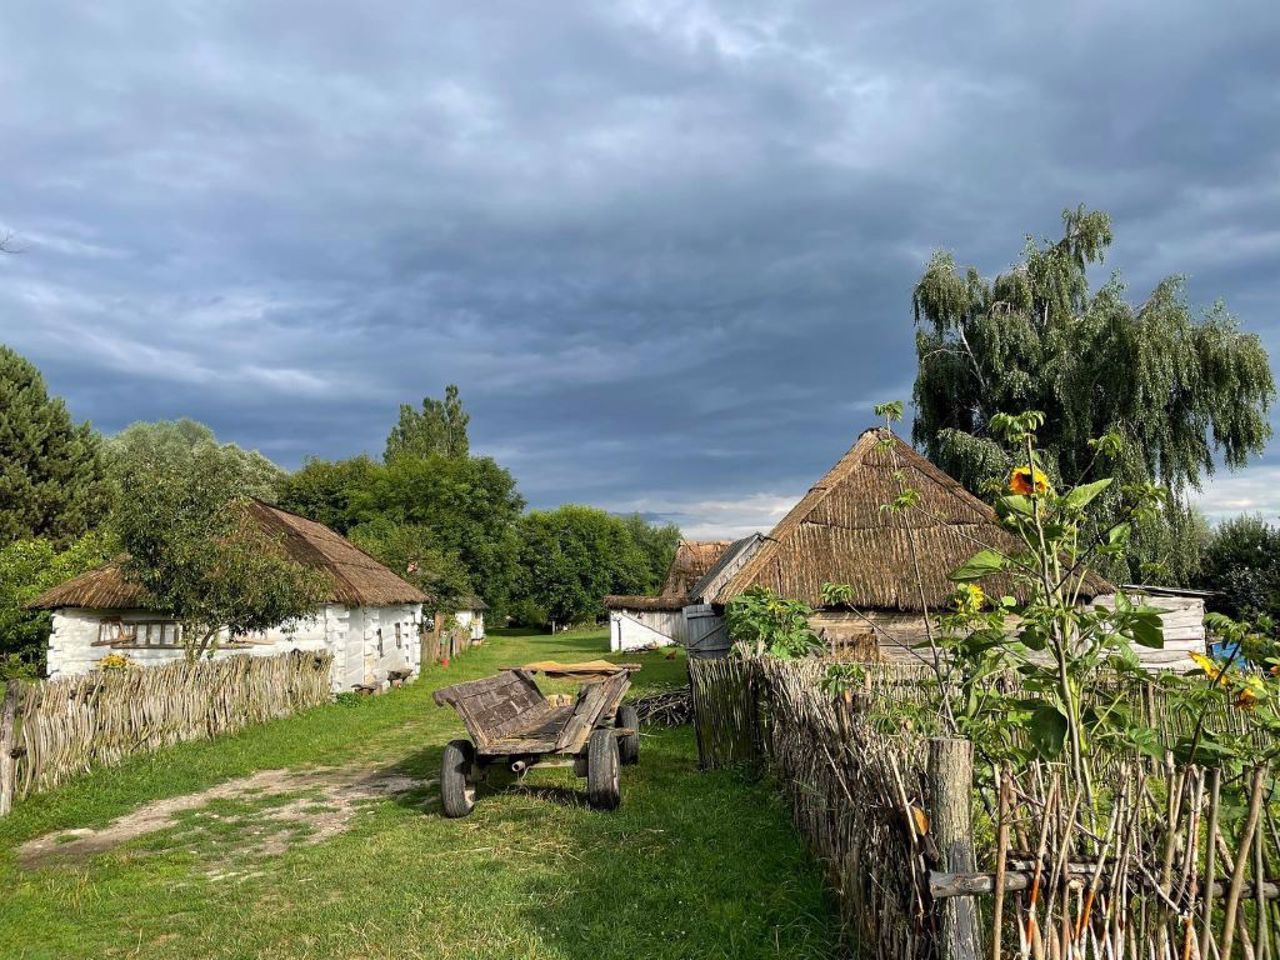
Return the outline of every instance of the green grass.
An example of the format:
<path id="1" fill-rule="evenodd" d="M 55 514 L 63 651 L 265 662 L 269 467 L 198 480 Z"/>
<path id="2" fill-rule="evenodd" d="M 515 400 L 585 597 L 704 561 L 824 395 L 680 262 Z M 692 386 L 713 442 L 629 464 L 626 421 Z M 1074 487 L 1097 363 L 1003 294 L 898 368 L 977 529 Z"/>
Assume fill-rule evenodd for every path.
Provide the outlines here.
<path id="1" fill-rule="evenodd" d="M 260 770 L 339 766 L 436 778 L 442 745 L 463 732 L 454 713 L 431 704 L 432 689 L 532 659 L 588 659 L 602 655 L 608 644 L 600 632 L 540 636 L 495 630 L 489 642 L 407 688 L 353 705 L 334 704 L 211 742 L 186 744 L 96 772 L 51 794 L 23 802 L 0 826 L 0 954 L 4 958 L 432 958 L 563 958 L 569 960 L 672 958 L 832 957 L 838 953 L 838 927 L 820 875 L 768 789 L 727 773 L 699 773 L 691 730 L 645 732 L 640 765 L 623 769 L 623 805 L 611 815 L 591 812 L 582 798 L 582 783 L 564 769 L 532 770 L 523 785 L 483 790 L 473 815 L 458 822 L 441 817 L 436 788 L 362 802 L 345 831 L 309 845 L 307 816 L 331 809 L 319 791 L 262 792 L 221 799 L 175 815 L 173 825 L 87 859 L 22 868 L 14 849 L 29 838 L 104 824 L 155 801 L 198 791 Z M 634 693 L 683 683 L 684 661 L 646 653 Z M 303 814 L 295 820 L 272 818 L 272 809 L 289 803 Z M 278 842 L 285 852 L 263 853 L 261 841 Z"/>

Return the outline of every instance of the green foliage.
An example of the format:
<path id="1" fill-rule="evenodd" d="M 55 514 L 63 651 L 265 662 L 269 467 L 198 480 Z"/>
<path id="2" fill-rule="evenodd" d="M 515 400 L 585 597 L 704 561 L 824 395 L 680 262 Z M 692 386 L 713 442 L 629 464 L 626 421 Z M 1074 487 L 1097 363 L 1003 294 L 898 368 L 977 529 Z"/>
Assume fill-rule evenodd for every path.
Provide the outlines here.
<path id="1" fill-rule="evenodd" d="M 399 421 L 388 436 L 383 459 L 388 462 L 403 456 L 422 458 L 439 455 L 454 458 L 465 458 L 469 452 L 468 428 L 470 417 L 464 410 L 457 385 L 447 385 L 444 400 L 423 397 L 421 410 L 415 410 L 411 405 L 401 404 L 399 412 Z"/>
<path id="2" fill-rule="evenodd" d="M 453 612 L 459 609 L 461 601 L 473 592 L 465 567 L 456 552 L 432 547 L 432 529 L 419 524 L 395 523 L 381 517 L 355 527 L 349 532 L 350 539 L 406 580 L 426 593 L 429 599 L 425 607 L 428 612 Z"/>
<path id="3" fill-rule="evenodd" d="M 736 652 L 748 656 L 772 656 L 781 659 L 792 659 L 820 653 L 822 645 L 808 622 L 814 611 L 802 602 L 785 599 L 765 587 L 756 586 L 733 598 L 726 607 L 728 630 Z"/>
<path id="4" fill-rule="evenodd" d="M 366 455 L 339 461 L 329 461 L 317 458 L 308 458 L 302 468 L 287 476 L 281 484 L 279 506 L 319 522 L 344 535 L 348 534 L 354 525 L 360 522 L 354 503 L 365 496 L 381 466 Z"/>
<path id="5" fill-rule="evenodd" d="M 634 523 L 590 506 L 566 505 L 553 510 L 531 510 L 519 523 L 518 597 L 521 602 L 520 612 L 523 617 L 546 616 L 542 623 L 570 624 L 591 620 L 604 614 L 603 599 L 606 595 L 640 593 L 654 582 L 651 558 L 633 536 Z"/>
<path id="6" fill-rule="evenodd" d="M 329 584 L 291 559 L 252 516 L 250 504 L 240 493 L 243 478 L 235 462 L 213 444 L 195 444 L 182 455 L 166 450 L 149 459 L 140 453 L 133 470 L 123 474 L 114 525 L 126 554 L 124 574 L 144 588 L 155 608 L 181 622 L 189 657 L 196 658 L 212 648 L 222 627 L 233 637 L 259 632 L 313 613 Z"/>
<path id="7" fill-rule="evenodd" d="M 428 545 L 443 556 L 457 556 L 476 591 L 487 602 L 495 619 L 502 617 L 510 600 L 516 575 L 517 534 L 516 525 L 524 505 L 512 475 L 489 457 L 446 457 L 438 454 L 426 457 L 400 456 L 372 472 L 367 486 L 353 497 L 353 526 L 378 520 L 413 525 L 429 535 Z"/>
<path id="8" fill-rule="evenodd" d="M 109 559 L 118 549 L 112 538 L 101 530 L 88 532 L 61 551 L 52 540 L 42 539 L 16 541 L 0 549 L 0 678 L 10 675 L 34 676 L 43 673 L 51 616 L 47 611 L 28 611 L 25 606 L 46 590 L 86 571 Z"/>
<path id="9" fill-rule="evenodd" d="M 117 492 L 123 488 L 126 477 L 137 470 L 141 464 L 168 462 L 179 468 L 190 461 L 194 451 L 200 450 L 205 457 L 217 457 L 224 461 L 226 474 L 234 478 L 236 494 L 276 503 L 287 472 L 258 451 L 244 449 L 233 443 L 219 443 L 211 427 L 187 418 L 172 421 L 135 422 L 103 443 L 103 459 L 108 476 Z"/>
<path id="10" fill-rule="evenodd" d="M 1221 522 L 1213 531 L 1204 551 L 1198 585 L 1218 592 L 1210 601 L 1215 610 L 1237 619 L 1252 619 L 1262 615 L 1280 618 L 1280 530 L 1269 524 L 1259 515 L 1244 515 Z"/>
<path id="11" fill-rule="evenodd" d="M 1266 412 L 1276 391 L 1266 352 L 1257 336 L 1243 333 L 1220 303 L 1195 319 L 1186 301 L 1181 277 L 1163 279 L 1139 307 L 1128 304 L 1118 278 L 1091 292 L 1086 271 L 1102 259 L 1113 238 L 1107 215 L 1081 208 L 1064 212 L 1064 236 L 1056 242 L 1028 242 L 1017 267 L 989 281 L 971 268 L 962 274 L 951 254 L 939 253 L 930 261 L 914 291 L 918 365 L 914 394 L 917 412 L 912 436 L 933 460 L 976 493 L 984 491 L 1015 464 L 1001 444 L 1000 413 L 1029 409 L 1054 411 L 1054 420 L 1036 428 L 1044 469 L 1057 484 L 1115 476 L 1119 482 L 1103 496 L 1096 522 L 1104 529 L 1126 510 L 1121 487 L 1156 482 L 1169 492 L 1166 506 L 1135 527 L 1132 548 L 1115 576 L 1136 581 L 1149 571 L 1179 583 L 1193 577 L 1198 527 L 1189 521 L 1184 492 L 1214 470 L 1216 454 L 1229 466 L 1239 466 L 1263 449 L 1270 433 Z"/>
<path id="12" fill-rule="evenodd" d="M 21 539 L 46 538 L 62 547 L 102 522 L 111 499 L 99 453 L 99 439 L 88 424 L 74 424 L 62 399 L 49 397 L 43 378 L 35 366 L 8 347 L 0 346 L 0 547 Z"/>
<path id="13" fill-rule="evenodd" d="M 506 614 L 516 574 L 515 561 L 518 548 L 516 525 L 524 505 L 511 474 L 490 458 L 432 455 L 420 457 L 405 453 L 384 464 L 363 456 L 336 462 L 313 459 L 283 483 L 281 506 L 319 521 L 343 534 L 362 537 L 362 546 L 381 558 L 385 555 L 396 569 L 405 569 L 409 559 L 417 559 L 421 568 L 423 589 L 443 602 L 473 589 L 487 602 L 495 619 Z"/>
<path id="14" fill-rule="evenodd" d="M 646 559 L 646 572 L 636 592 L 647 594 L 656 592 L 660 587 L 673 560 L 681 537 L 680 529 L 673 523 L 656 524 L 646 520 L 641 514 L 633 513 L 620 518 L 627 529 L 633 542 L 643 553 Z"/>

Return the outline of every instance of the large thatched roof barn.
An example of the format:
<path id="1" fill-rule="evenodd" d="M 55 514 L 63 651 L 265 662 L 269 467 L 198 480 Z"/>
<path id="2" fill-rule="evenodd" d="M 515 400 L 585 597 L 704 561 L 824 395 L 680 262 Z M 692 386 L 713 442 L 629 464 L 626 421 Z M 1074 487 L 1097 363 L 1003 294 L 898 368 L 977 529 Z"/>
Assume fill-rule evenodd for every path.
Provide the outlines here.
<path id="1" fill-rule="evenodd" d="M 723 605 L 752 587 L 761 585 L 787 598 L 801 600 L 815 609 L 814 626 L 833 647 L 851 649 L 884 659 L 916 659 L 912 647 L 924 639 L 924 616 L 944 611 L 956 588 L 948 575 L 984 547 L 1016 550 L 1014 538 L 1001 526 L 992 509 L 899 438 L 878 428 L 864 431 L 846 454 L 820 479 L 737 569 L 706 594 L 702 624 L 687 623 L 688 635 L 723 630 Z M 1184 608 L 1189 601 L 1168 598 L 1152 602 L 1168 608 L 1166 651 L 1138 651 L 1150 665 L 1171 666 L 1186 662 L 1186 652 L 1203 648 L 1203 632 L 1187 629 L 1197 611 Z M 1092 573 L 1084 583 L 1083 598 L 1111 603 L 1117 588 Z M 848 607 L 824 609 L 822 594 L 823 583 L 847 584 L 851 589 Z M 918 505 L 901 513 L 886 509 L 906 486 L 919 492 Z M 1013 592 L 1011 585 L 998 579 L 983 584 L 992 596 Z M 703 647 L 727 648 L 727 641 Z"/>
<path id="2" fill-rule="evenodd" d="M 310 619 L 282 625 L 259 636 L 222 641 L 217 656 L 244 653 L 268 655 L 294 649 L 314 650 L 329 649 L 334 653 L 333 689 L 339 691 L 376 682 L 390 672 L 417 672 L 419 657 L 419 630 L 424 594 L 385 566 L 325 525 L 255 500 L 251 505 L 252 515 L 294 561 L 322 573 L 331 586 L 324 602 Z M 182 658 L 185 654 L 178 623 L 149 607 L 147 597 L 137 585 L 125 579 L 118 564 L 111 562 L 42 593 L 30 606 L 54 612 L 48 651 L 49 677 L 83 674 L 93 669 L 100 658 L 114 651 L 144 666 Z"/>

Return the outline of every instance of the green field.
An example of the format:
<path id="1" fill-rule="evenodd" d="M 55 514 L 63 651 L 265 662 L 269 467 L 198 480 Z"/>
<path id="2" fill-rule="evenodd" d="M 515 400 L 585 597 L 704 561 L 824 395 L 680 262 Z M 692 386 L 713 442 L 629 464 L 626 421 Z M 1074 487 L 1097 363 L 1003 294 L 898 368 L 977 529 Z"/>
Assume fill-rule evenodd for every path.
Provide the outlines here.
<path id="1" fill-rule="evenodd" d="M 588 810 L 580 782 L 566 769 L 533 770 L 524 781 L 483 790 L 474 814 L 458 822 L 441 817 L 435 782 L 442 745 L 462 732 L 454 713 L 431 704 L 432 689 L 531 659 L 591 659 L 608 647 L 602 632 L 541 636 L 497 630 L 488 642 L 410 687 L 351 705 L 335 704 L 212 742 L 183 745 L 95 773 L 52 794 L 29 799 L 0 825 L 0 958 L 572 958 L 576 960 L 667 958 L 831 957 L 837 955 L 838 927 L 820 875 L 768 789 L 729 773 L 699 774 L 691 730 L 645 731 L 640 766 L 623 768 L 623 804 L 614 814 Z M 682 684 L 684 661 L 647 653 L 633 692 Z M 214 795 L 185 802 L 174 799 L 229 783 Z M 88 834 L 123 816 L 131 818 L 113 832 Z M 409 786 L 404 792 L 379 793 L 383 784 Z M 48 839 L 38 848 L 22 847 L 39 836 Z"/>

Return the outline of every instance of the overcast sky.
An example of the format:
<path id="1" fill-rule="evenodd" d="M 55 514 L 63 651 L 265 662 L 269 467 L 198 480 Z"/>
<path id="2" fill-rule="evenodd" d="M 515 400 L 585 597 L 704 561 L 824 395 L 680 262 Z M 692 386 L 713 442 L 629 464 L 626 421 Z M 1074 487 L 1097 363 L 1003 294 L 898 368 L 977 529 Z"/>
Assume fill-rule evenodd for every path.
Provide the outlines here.
<path id="1" fill-rule="evenodd" d="M 7 3 L 0 15 L 0 222 L 24 252 L 0 260 L 0 338 L 36 362 L 77 416 L 111 432 L 134 420 L 190 416 L 292 468 L 306 457 L 379 453 L 398 406 L 457 382 L 472 416 L 473 445 L 511 468 L 533 506 L 579 502 L 670 517 L 696 536 L 769 527 L 871 422 L 874 402 L 909 397 L 914 368 L 909 292 L 931 250 L 942 247 L 991 274 L 1015 260 L 1025 234 L 1056 235 L 1062 207 L 1083 202 L 1112 212 L 1117 241 L 1107 265 L 1122 270 L 1136 300 L 1164 273 L 1186 273 L 1197 306 L 1219 298 L 1280 357 L 1280 4 L 1269 2 L 894 4 L 747 2 L 272 2 L 66 3 Z M 1280 440 L 1257 465 L 1206 488 L 1207 511 L 1280 510 Z"/>

